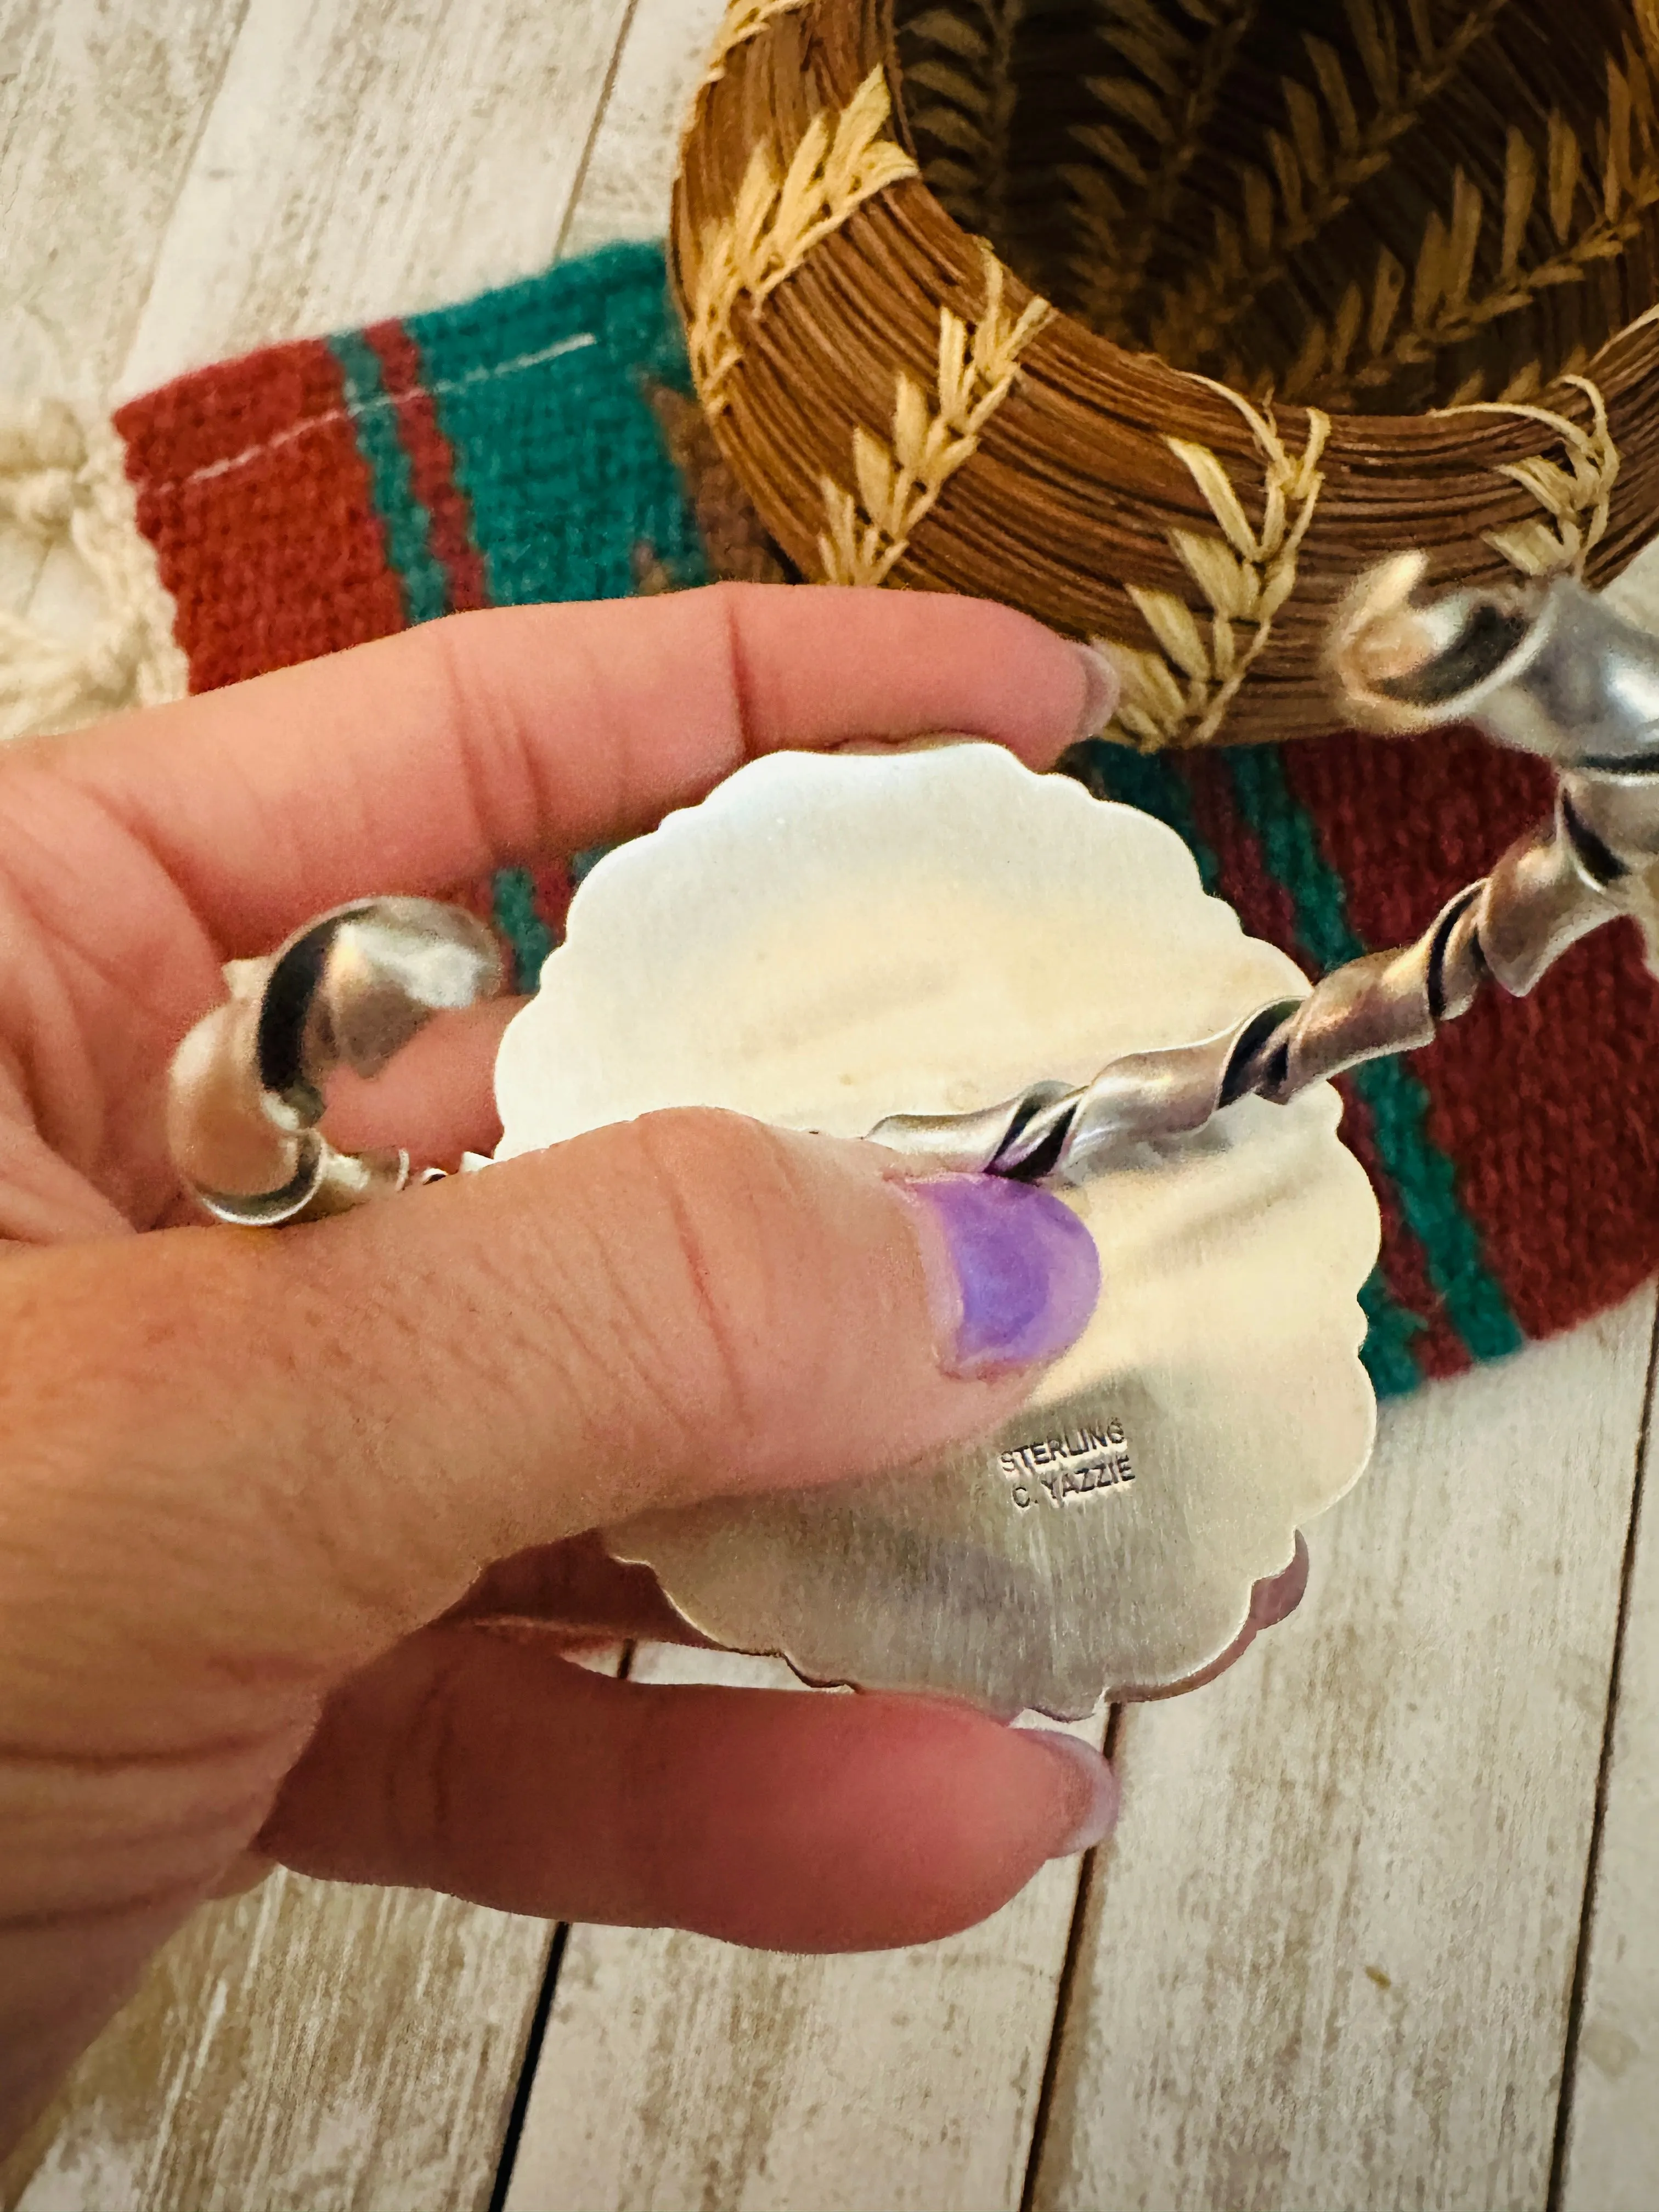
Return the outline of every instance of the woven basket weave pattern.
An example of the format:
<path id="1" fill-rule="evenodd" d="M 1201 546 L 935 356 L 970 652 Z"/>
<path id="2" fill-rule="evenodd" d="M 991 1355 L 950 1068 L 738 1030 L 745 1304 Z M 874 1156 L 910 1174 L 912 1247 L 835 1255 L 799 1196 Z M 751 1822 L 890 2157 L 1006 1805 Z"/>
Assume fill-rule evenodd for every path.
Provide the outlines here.
<path id="1" fill-rule="evenodd" d="M 1655 0 L 904 0 L 894 21 L 876 0 L 735 0 L 689 127 L 675 208 L 674 264 L 699 392 L 723 449 L 780 546 L 807 577 L 988 592 L 1118 650 L 1130 677 L 1115 735 L 1147 748 L 1316 733 L 1334 720 L 1321 659 L 1330 612 L 1357 572 L 1388 552 L 1427 544 L 1437 583 L 1573 571 L 1605 582 L 1650 535 L 1659 467 L 1647 391 L 1659 348 L 1659 143 Z"/>

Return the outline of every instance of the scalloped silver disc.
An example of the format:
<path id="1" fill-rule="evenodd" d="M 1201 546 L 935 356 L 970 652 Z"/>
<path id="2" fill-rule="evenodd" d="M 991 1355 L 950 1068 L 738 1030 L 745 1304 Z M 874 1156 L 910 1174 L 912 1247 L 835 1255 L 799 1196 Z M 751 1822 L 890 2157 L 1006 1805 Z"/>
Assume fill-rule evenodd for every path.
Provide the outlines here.
<path id="1" fill-rule="evenodd" d="M 829 1492 L 719 1502 L 643 1517 L 606 1533 L 617 1557 L 648 1565 L 684 1618 L 723 1646 L 782 1655 L 809 1680 L 955 1693 L 996 1711 L 1081 1717 L 1105 1694 L 1176 1687 L 1218 1658 L 1243 1629 L 1254 1584 L 1290 1564 L 1297 1529 L 1332 1504 L 1363 1471 L 1375 1427 L 1358 1295 L 1377 1253 L 1378 1213 L 1366 1176 L 1337 1137 L 1340 1101 L 1323 1085 L 1279 1108 L 1247 1097 L 1194 1135 L 1132 1146 L 1061 1194 L 1088 1224 L 1102 1255 L 1103 1295 L 1085 1337 L 1045 1376 L 1024 1411 L 979 1447 Z M 1185 845 L 1155 820 L 975 743 L 882 756 L 775 755 L 743 769 L 706 800 L 599 863 L 574 898 L 566 941 L 502 1042 L 496 1076 L 506 1158 L 659 1107 L 720 1105 L 793 1127 L 860 1136 L 889 1115 L 973 1111 L 1046 1076 L 1079 1084 L 1116 1056 L 1213 1035 L 1266 1000 L 1305 992 L 1300 972 L 1204 892 Z"/>

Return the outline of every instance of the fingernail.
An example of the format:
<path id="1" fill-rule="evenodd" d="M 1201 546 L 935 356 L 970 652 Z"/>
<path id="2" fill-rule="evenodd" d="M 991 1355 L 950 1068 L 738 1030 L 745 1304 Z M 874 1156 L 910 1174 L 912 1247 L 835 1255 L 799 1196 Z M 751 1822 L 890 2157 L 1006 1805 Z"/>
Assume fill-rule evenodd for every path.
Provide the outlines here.
<path id="1" fill-rule="evenodd" d="M 1121 678 L 1116 665 L 1103 650 L 1081 641 L 1069 641 L 1085 672 L 1085 694 L 1076 735 L 1079 741 L 1100 734 L 1116 709 L 1121 690 Z"/>
<path id="2" fill-rule="evenodd" d="M 921 1223 L 924 1261 L 939 1343 L 941 1364 L 956 1375 L 970 1376 L 1051 1361 L 1081 1335 L 1095 1310 L 1100 1290 L 1100 1256 L 1088 1228 L 1056 1196 L 1038 1188 L 988 1175 L 952 1175 L 902 1182 L 896 1187 Z"/>
<path id="3" fill-rule="evenodd" d="M 1305 1593 L 1309 1576 L 1310 1557 L 1305 1540 L 1298 1531 L 1291 1565 L 1275 1577 L 1257 1583 L 1253 1589 L 1249 1613 L 1250 1625 L 1256 1629 L 1269 1627 L 1284 1620 L 1297 1608 Z"/>
<path id="4" fill-rule="evenodd" d="M 1072 1822 L 1048 1855 L 1051 1859 L 1076 1856 L 1100 1843 L 1115 1826 L 1120 1808 L 1120 1787 L 1115 1770 L 1091 1746 L 1068 1735 L 1043 1729 L 1024 1729 L 1018 1732 L 1024 1740 L 1037 1743 L 1063 1762 L 1069 1770 L 1068 1786 L 1074 1795 L 1076 1810 Z"/>

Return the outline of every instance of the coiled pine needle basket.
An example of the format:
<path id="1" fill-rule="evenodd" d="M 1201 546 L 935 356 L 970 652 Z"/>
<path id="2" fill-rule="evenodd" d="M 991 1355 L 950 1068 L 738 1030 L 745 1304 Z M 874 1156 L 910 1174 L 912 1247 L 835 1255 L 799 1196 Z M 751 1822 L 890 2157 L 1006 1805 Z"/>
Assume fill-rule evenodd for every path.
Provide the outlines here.
<path id="1" fill-rule="evenodd" d="M 676 194 L 672 258 L 698 392 L 721 449 L 783 553 L 806 578 L 984 593 L 1113 647 L 1129 673 L 1115 734 L 1146 748 L 1309 735 L 1333 726 L 1322 647 L 1332 610 L 1357 574 L 1388 553 L 1427 545 L 1434 584 L 1572 572 L 1607 581 L 1659 522 L 1659 0 L 733 0 L 689 123 Z"/>

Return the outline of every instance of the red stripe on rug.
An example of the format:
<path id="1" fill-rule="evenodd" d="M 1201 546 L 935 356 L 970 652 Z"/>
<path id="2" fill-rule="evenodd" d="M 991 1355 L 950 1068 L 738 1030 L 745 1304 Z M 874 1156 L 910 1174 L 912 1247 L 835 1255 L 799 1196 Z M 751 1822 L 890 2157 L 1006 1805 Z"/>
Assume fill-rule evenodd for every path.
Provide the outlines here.
<path id="1" fill-rule="evenodd" d="M 1350 1084 L 1339 1084 L 1344 1102 L 1343 1137 L 1367 1172 L 1378 1201 L 1381 1231 L 1378 1264 L 1386 1286 L 1395 1304 L 1424 1323 L 1410 1345 L 1425 1375 L 1437 1376 L 1461 1371 L 1471 1364 L 1466 1346 L 1445 1315 L 1420 1242 L 1407 1224 L 1378 1151 L 1370 1111 Z M 1291 896 L 1267 870 L 1259 837 L 1241 817 L 1232 799 L 1231 777 L 1218 759 L 1198 756 L 1182 760 L 1179 769 L 1189 789 L 1194 820 L 1221 867 L 1220 889 L 1249 933 L 1277 945 L 1301 965 Z"/>
<path id="2" fill-rule="evenodd" d="M 418 348 L 401 321 L 390 320 L 366 328 L 362 334 L 380 361 L 387 393 L 393 399 L 399 436 L 410 462 L 413 490 L 428 515 L 428 544 L 447 580 L 450 611 L 477 609 L 489 604 L 485 566 L 473 539 L 470 507 L 456 479 L 453 451 L 438 421 L 434 400 L 423 384 L 424 366 Z"/>
<path id="3" fill-rule="evenodd" d="M 1429 1134 L 1457 1165 L 1461 1200 L 1524 1333 L 1539 1337 L 1571 1326 L 1636 1291 L 1659 1261 L 1659 1147 L 1650 1103 L 1659 1070 L 1659 992 L 1644 971 L 1634 929 L 1620 924 L 1573 949 L 1523 1001 L 1492 988 L 1412 1062 L 1430 1096 Z M 1544 763 L 1501 750 L 1468 731 L 1406 741 L 1348 737 L 1285 747 L 1286 775 L 1345 880 L 1353 927 L 1374 946 L 1407 942 L 1459 886 L 1488 872 L 1508 844 L 1548 813 L 1553 779 Z"/>
<path id="4" fill-rule="evenodd" d="M 448 887 L 441 895 L 446 902 L 460 907 L 476 919 L 493 927 L 495 921 L 492 876 L 487 876 Z"/>
<path id="5" fill-rule="evenodd" d="M 200 692 L 384 635 L 404 627 L 401 597 L 344 400 L 340 369 L 326 344 L 307 342 L 277 347 L 188 375 L 120 409 L 112 419 L 126 446 L 128 471 L 136 487 L 138 526 L 155 548 L 161 580 L 177 605 L 175 635 L 189 661 L 191 690 Z"/>
<path id="6" fill-rule="evenodd" d="M 1381 1229 L 1378 1262 L 1385 1285 L 1395 1304 L 1424 1324 L 1410 1340 L 1410 1348 L 1425 1376 L 1438 1378 L 1465 1371 L 1474 1364 L 1468 1347 L 1446 1314 L 1443 1300 L 1431 1277 L 1423 1245 L 1405 1219 L 1396 1190 L 1382 1159 L 1370 1109 L 1349 1081 L 1340 1078 L 1335 1085 L 1344 1101 L 1341 1136 L 1366 1171 L 1378 1204 Z"/>
<path id="7" fill-rule="evenodd" d="M 568 861 L 562 858 L 535 868 L 531 871 L 532 898 L 537 914 L 556 941 L 562 941 L 567 917 L 574 890 Z"/>
<path id="8" fill-rule="evenodd" d="M 1220 891 L 1238 915 L 1247 933 L 1270 943 L 1304 966 L 1297 940 L 1294 905 L 1288 892 L 1267 870 L 1258 836 L 1240 816 L 1231 797 L 1231 780 L 1221 760 L 1189 755 L 1175 763 L 1189 792 L 1194 822 L 1221 869 Z"/>

